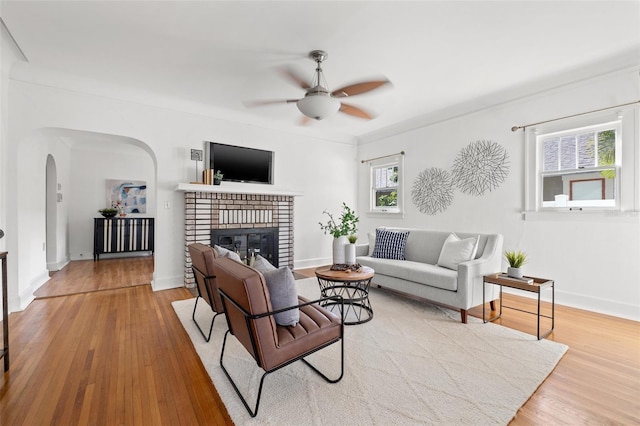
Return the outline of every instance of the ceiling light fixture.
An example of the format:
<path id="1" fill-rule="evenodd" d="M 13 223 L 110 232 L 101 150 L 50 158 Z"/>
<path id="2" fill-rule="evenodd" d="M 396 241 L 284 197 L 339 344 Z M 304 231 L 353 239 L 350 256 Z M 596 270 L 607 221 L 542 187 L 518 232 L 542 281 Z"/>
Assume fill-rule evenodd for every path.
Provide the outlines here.
<path id="1" fill-rule="evenodd" d="M 310 51 L 309 57 L 317 63 L 317 66 L 311 88 L 306 92 L 305 97 L 295 102 L 301 113 L 308 117 L 318 120 L 321 120 L 336 113 L 341 108 L 341 102 L 337 99 L 333 97 L 327 88 L 327 84 L 322 71 L 321 64 L 328 56 L 326 52 L 319 50 Z"/>
<path id="2" fill-rule="evenodd" d="M 306 124 L 309 118 L 320 120 L 330 117 L 337 112 L 367 120 L 373 119 L 374 115 L 362 108 L 342 101 L 343 99 L 366 93 L 383 86 L 390 85 L 390 81 L 384 78 L 353 83 L 330 92 L 324 77 L 321 65 L 328 55 L 324 50 L 314 50 L 309 53 L 308 57 L 316 62 L 316 68 L 310 85 L 305 78 L 300 77 L 292 68 L 281 67 L 282 74 L 297 86 L 305 91 L 304 98 L 297 99 L 264 100 L 244 103 L 248 107 L 261 106 L 277 104 L 296 104 L 298 109 L 305 117 L 299 124 Z"/>

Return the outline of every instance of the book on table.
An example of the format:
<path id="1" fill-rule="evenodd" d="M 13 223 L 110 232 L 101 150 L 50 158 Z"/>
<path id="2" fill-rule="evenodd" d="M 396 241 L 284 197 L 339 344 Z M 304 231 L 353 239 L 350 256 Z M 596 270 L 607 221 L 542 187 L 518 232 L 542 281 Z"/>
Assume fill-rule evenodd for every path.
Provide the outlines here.
<path id="1" fill-rule="evenodd" d="M 534 279 L 530 277 L 525 277 L 519 278 L 511 277 L 504 273 L 498 274 L 498 278 L 515 282 L 517 282 L 525 284 L 532 284 L 534 283 Z"/>

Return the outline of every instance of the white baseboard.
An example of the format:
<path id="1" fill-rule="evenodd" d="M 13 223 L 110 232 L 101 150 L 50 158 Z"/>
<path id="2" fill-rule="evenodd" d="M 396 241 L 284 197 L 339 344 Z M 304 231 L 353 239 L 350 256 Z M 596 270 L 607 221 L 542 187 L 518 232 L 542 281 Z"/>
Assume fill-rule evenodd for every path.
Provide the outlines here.
<path id="1" fill-rule="evenodd" d="M 99 255 L 100 259 L 122 258 L 129 257 L 147 257 L 153 254 L 149 251 L 140 251 L 138 252 L 124 252 L 110 253 L 106 253 Z M 94 258 L 93 253 L 81 253 L 77 254 L 71 254 L 71 261 L 84 260 L 93 260 Z"/>
<path id="2" fill-rule="evenodd" d="M 19 311 L 23 311 L 35 298 L 33 293 L 50 279 L 48 270 L 43 272 L 33 279 L 32 279 L 28 288 L 20 293 L 18 297 L 18 301 L 14 300 L 13 309 L 9 308 L 10 312 Z"/>
<path id="3" fill-rule="evenodd" d="M 47 263 L 47 270 L 50 271 L 59 271 L 69 264 L 70 260 L 66 259 L 55 263 Z"/>
<path id="4" fill-rule="evenodd" d="M 183 274 L 178 276 L 170 277 L 164 277 L 158 278 L 154 277 L 151 282 L 151 284 L 153 291 L 158 291 L 176 288 L 183 287 L 184 285 L 184 278 Z"/>
<path id="5" fill-rule="evenodd" d="M 92 260 L 93 258 L 93 253 L 71 253 L 70 256 L 71 261 L 84 260 Z"/>
<path id="6" fill-rule="evenodd" d="M 555 304 L 584 310 L 636 321 L 640 321 L 640 309 L 637 305 L 626 303 L 563 291 L 555 290 Z M 503 292 L 534 299 L 538 297 L 531 293 L 504 288 Z M 551 302 L 551 291 L 544 291 L 541 296 L 541 300 Z"/>
<path id="7" fill-rule="evenodd" d="M 298 260 L 294 261 L 294 269 L 304 269 L 317 267 L 325 265 L 329 265 L 333 263 L 331 258 L 317 258 L 313 259 Z"/>

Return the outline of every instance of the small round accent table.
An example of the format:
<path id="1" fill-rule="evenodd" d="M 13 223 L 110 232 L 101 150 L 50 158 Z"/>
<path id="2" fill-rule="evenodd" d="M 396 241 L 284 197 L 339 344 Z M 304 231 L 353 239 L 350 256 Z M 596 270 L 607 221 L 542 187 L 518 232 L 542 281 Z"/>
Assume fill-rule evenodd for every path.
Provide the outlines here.
<path id="1" fill-rule="evenodd" d="M 343 296 L 344 306 L 344 325 L 350 325 L 361 324 L 370 321 L 373 316 L 373 311 L 369 299 L 369 292 L 370 284 L 375 272 L 372 268 L 363 266 L 357 271 L 333 271 L 328 267 L 318 268 L 315 272 L 317 277 L 322 297 L 339 296 Z M 333 307 L 341 305 L 338 302 L 331 300 L 321 302 L 321 306 L 333 311 Z"/>

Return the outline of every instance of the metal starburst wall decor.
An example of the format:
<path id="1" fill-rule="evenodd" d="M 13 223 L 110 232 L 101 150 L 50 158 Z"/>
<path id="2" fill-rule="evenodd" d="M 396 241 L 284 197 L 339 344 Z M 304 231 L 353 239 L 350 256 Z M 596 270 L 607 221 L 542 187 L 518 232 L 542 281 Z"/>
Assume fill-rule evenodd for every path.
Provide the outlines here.
<path id="1" fill-rule="evenodd" d="M 453 181 L 449 172 L 439 168 L 427 168 L 421 172 L 413 183 L 412 192 L 412 201 L 419 209 L 423 213 L 434 215 L 439 212 L 446 210 L 453 200 Z"/>
<path id="2" fill-rule="evenodd" d="M 463 193 L 478 196 L 482 195 L 486 192 L 494 189 L 504 182 L 509 173 L 508 153 L 503 146 L 489 140 L 479 140 L 471 143 L 461 150 L 454 162 L 452 170 L 453 179 L 456 185 Z"/>

